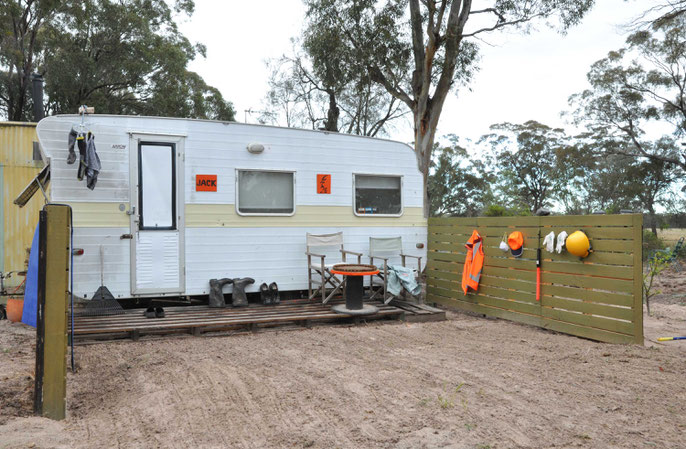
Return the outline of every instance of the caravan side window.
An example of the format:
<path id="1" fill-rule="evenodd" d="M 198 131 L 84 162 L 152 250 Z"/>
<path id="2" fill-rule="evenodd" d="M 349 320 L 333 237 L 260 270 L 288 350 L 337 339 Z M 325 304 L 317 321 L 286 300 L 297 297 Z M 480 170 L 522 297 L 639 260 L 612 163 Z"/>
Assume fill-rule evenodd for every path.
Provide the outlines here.
<path id="1" fill-rule="evenodd" d="M 356 215 L 363 216 L 377 215 L 388 216 L 398 216 L 402 215 L 402 197 L 401 192 L 402 180 L 401 176 L 383 175 L 368 175 L 354 174 L 354 211 Z"/>
<path id="2" fill-rule="evenodd" d="M 281 171 L 237 170 L 236 180 L 237 184 L 237 212 L 241 215 L 293 215 L 295 211 L 295 176 L 294 172 Z"/>

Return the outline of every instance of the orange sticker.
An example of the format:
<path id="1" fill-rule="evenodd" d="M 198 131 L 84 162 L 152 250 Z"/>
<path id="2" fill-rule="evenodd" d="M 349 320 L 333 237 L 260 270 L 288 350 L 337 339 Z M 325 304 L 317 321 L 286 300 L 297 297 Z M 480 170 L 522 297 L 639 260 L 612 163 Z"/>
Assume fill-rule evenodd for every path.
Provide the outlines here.
<path id="1" fill-rule="evenodd" d="M 331 194 L 331 174 L 317 174 L 317 194 Z"/>
<path id="2" fill-rule="evenodd" d="M 196 191 L 210 191 L 217 192 L 217 175 L 196 175 Z"/>

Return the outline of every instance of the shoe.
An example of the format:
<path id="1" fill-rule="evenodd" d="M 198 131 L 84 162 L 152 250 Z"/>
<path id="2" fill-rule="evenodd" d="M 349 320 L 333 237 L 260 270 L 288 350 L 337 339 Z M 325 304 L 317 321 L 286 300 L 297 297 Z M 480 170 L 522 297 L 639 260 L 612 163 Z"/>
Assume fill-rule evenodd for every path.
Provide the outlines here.
<path id="1" fill-rule="evenodd" d="M 151 307 L 148 307 L 144 313 L 144 316 L 147 318 L 154 318 L 156 317 L 155 308 Z"/>
<path id="2" fill-rule="evenodd" d="M 158 318 L 164 318 L 165 316 L 165 312 L 163 308 L 161 307 L 157 307 L 154 309 L 155 313 L 155 317 Z"/>
<path id="3" fill-rule="evenodd" d="M 272 282 L 269 286 L 269 290 L 271 294 L 271 303 L 274 304 L 279 304 L 280 302 L 280 298 L 278 288 L 276 282 Z"/>
<path id="4" fill-rule="evenodd" d="M 272 296 L 269 287 L 266 283 L 262 283 L 259 288 L 261 299 L 263 305 L 268 305 L 272 303 Z"/>

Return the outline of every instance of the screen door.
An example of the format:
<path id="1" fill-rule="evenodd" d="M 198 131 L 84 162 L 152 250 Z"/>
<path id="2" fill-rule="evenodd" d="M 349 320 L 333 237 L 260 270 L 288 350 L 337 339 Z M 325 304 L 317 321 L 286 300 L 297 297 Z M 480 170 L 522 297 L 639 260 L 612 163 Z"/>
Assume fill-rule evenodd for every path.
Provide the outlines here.
<path id="1" fill-rule="evenodd" d="M 134 213 L 133 228 L 132 283 L 133 293 L 183 293 L 183 262 L 184 258 L 180 223 L 182 215 L 178 213 L 179 197 L 179 179 L 177 167 L 180 159 L 176 142 L 138 139 L 137 144 L 137 183 L 136 193 L 132 192 L 132 198 L 136 198 L 137 206 Z"/>

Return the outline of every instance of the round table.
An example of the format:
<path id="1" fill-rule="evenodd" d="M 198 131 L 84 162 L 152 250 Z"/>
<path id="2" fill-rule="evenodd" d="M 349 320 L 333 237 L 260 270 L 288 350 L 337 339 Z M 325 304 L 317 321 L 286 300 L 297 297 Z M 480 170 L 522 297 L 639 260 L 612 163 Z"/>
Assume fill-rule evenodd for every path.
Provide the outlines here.
<path id="1" fill-rule="evenodd" d="M 331 272 L 345 277 L 345 304 L 333 306 L 333 311 L 351 315 L 369 315 L 377 312 L 378 308 L 372 305 L 363 303 L 363 276 L 378 274 L 379 272 L 376 266 L 365 264 L 341 264 L 337 264 L 332 267 Z"/>

